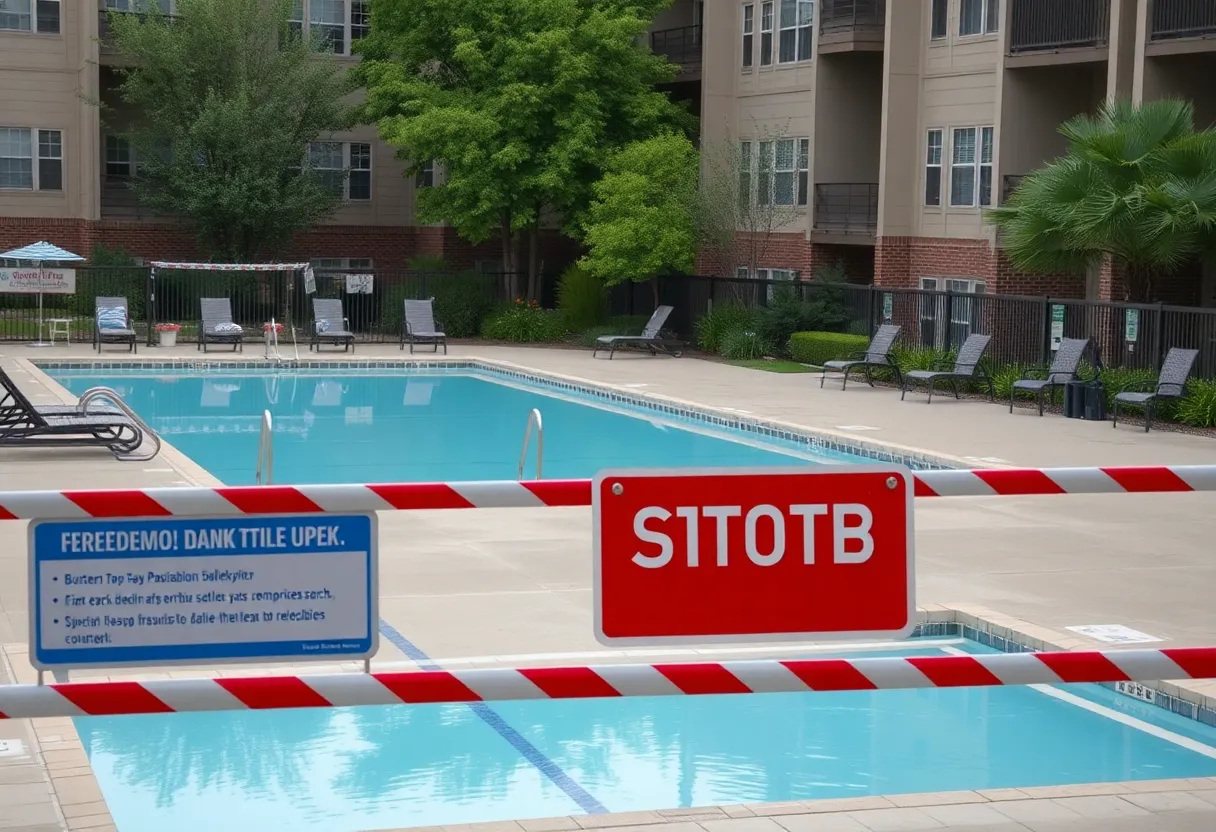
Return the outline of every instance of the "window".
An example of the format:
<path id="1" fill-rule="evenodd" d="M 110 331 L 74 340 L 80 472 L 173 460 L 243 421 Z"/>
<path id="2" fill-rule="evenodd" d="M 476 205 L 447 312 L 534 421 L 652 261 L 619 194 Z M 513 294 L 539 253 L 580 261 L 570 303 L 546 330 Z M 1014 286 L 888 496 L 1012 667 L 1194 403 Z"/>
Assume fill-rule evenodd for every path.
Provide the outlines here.
<path id="1" fill-rule="evenodd" d="M 32 130 L 24 128 L 0 127 L 0 189 L 61 191 L 63 186 L 63 166 L 62 133 L 57 130 Z M 37 156 L 33 155 L 36 142 Z"/>
<path id="2" fill-rule="evenodd" d="M 950 176 L 950 205 L 956 207 L 989 206 L 992 199 L 992 174 L 994 129 L 990 127 L 978 128 L 954 128 L 952 135 L 952 156 Z"/>
<path id="3" fill-rule="evenodd" d="M 939 129 L 930 129 L 928 134 L 925 175 L 925 206 L 940 206 L 941 200 L 942 153 L 943 131 Z"/>
<path id="4" fill-rule="evenodd" d="M 120 177 L 131 177 L 134 171 L 133 155 L 129 142 L 123 137 L 108 134 L 105 139 L 105 171 L 107 176 Z"/>
<path id="5" fill-rule="evenodd" d="M 919 319 L 920 341 L 923 346 L 936 349 L 959 346 L 981 326 L 979 319 L 981 300 L 966 295 L 983 294 L 986 287 L 984 281 L 966 277 L 920 277 L 919 288 L 924 292 L 950 292 L 950 297 L 944 294 L 922 294 L 919 299 Z"/>
<path id="6" fill-rule="evenodd" d="M 736 269 L 736 279 L 750 279 L 750 268 L 747 266 L 738 266 Z"/>
<path id="7" fill-rule="evenodd" d="M 288 23 L 289 31 L 297 37 L 303 38 L 303 21 L 304 17 L 303 6 L 303 0 L 294 0 L 293 7 L 290 14 Z"/>
<path id="8" fill-rule="evenodd" d="M 172 14 L 172 0 L 105 0 L 105 8 L 125 12 L 146 12 L 157 7 L 164 14 Z"/>
<path id="9" fill-rule="evenodd" d="M 761 35 L 760 66 L 770 66 L 773 61 L 773 35 L 774 13 L 774 3 L 770 0 L 761 4 Z"/>
<path id="10" fill-rule="evenodd" d="M 780 0 L 779 63 L 786 63 L 809 60 L 812 55 L 812 36 L 813 4 L 812 0 Z"/>
<path id="11" fill-rule="evenodd" d="M 938 40 L 947 38 L 948 30 L 948 18 L 949 0 L 932 0 L 931 15 L 931 39 Z"/>
<path id="12" fill-rule="evenodd" d="M 752 142 L 743 140 L 740 145 L 738 180 L 738 197 L 739 205 L 745 208 L 751 203 L 752 193 Z"/>
<path id="13" fill-rule="evenodd" d="M 0 30 L 50 34 L 58 34 L 60 30 L 60 21 L 61 5 L 60 0 L 0 0 Z"/>
<path id="14" fill-rule="evenodd" d="M 327 271 L 348 271 L 371 270 L 374 262 L 369 258 L 314 258 L 309 262 L 316 272 Z"/>
<path id="15" fill-rule="evenodd" d="M 998 32 L 1000 0 L 960 0 L 959 32 L 960 36 L 971 36 Z"/>
<path id="16" fill-rule="evenodd" d="M 333 190 L 345 199 L 353 201 L 371 200 L 371 147 L 369 143 L 314 142 L 309 145 L 308 162 L 309 169 L 316 172 L 324 186 Z"/>
<path id="17" fill-rule="evenodd" d="M 435 183 L 435 169 L 434 160 L 424 162 L 422 166 L 416 174 L 415 184 L 416 188 L 433 187 Z"/>
<path id="18" fill-rule="evenodd" d="M 371 17 L 370 13 L 369 0 L 352 0 L 351 7 L 351 42 L 365 38 L 369 32 Z"/>
<path id="19" fill-rule="evenodd" d="M 742 33 L 742 68 L 751 68 L 753 64 L 754 13 L 755 9 L 754 4 L 745 4 L 743 8 Z"/>
<path id="20" fill-rule="evenodd" d="M 779 269 L 757 268 L 755 277 L 759 280 L 787 282 L 791 282 L 795 280 L 797 275 L 797 271 L 786 269 Z M 766 288 L 766 295 L 767 301 L 771 303 L 774 299 L 775 291 L 775 287 L 774 283 L 769 283 Z"/>
<path id="21" fill-rule="evenodd" d="M 307 21 L 307 38 L 317 38 L 322 49 L 341 55 L 351 55 L 353 43 L 367 36 L 370 26 L 371 12 L 369 0 L 299 0 L 295 0 L 289 20 L 289 31 L 305 37 L 305 21 Z"/>
<path id="22" fill-rule="evenodd" d="M 808 200 L 809 178 L 809 139 L 782 139 L 758 142 L 757 187 L 757 204 L 785 206 L 806 205 Z M 748 171 L 750 180 L 750 156 L 747 161 L 749 165 Z"/>

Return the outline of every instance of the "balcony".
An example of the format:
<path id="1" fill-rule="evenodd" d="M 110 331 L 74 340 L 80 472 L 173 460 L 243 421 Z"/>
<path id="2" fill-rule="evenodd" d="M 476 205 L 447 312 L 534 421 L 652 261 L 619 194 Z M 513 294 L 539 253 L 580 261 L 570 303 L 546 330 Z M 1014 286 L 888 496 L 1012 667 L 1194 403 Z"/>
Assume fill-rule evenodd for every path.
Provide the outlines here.
<path id="1" fill-rule="evenodd" d="M 817 183 L 814 188 L 813 230 L 833 233 L 873 235 L 876 231 L 878 222 L 878 205 L 879 187 L 877 183 Z"/>
<path id="2" fill-rule="evenodd" d="M 651 33 L 651 48 L 653 53 L 664 57 L 681 68 L 683 74 L 700 73 L 702 64 L 702 45 L 701 28 L 698 24 L 670 29 L 658 30 Z"/>
<path id="3" fill-rule="evenodd" d="M 143 219 L 143 214 L 135 194 L 130 188 L 131 178 L 126 176 L 117 176 L 102 174 L 100 201 L 101 219 L 106 220 L 136 220 Z"/>
<path id="4" fill-rule="evenodd" d="M 1152 6 L 1150 38 L 1154 42 L 1188 38 L 1216 38 L 1216 4 L 1209 0 L 1153 0 Z"/>
<path id="5" fill-rule="evenodd" d="M 1006 204 L 1010 198 L 1020 185 L 1025 175 L 1011 175 L 1002 176 L 1001 203 L 1002 205 Z"/>
<path id="6" fill-rule="evenodd" d="M 118 54 L 109 39 L 111 34 L 110 14 L 136 15 L 141 20 L 147 17 L 145 13 L 116 10 L 101 9 L 99 13 L 98 29 L 100 46 L 100 55 L 104 58 L 111 58 L 104 63 L 111 64 L 117 63 L 112 59 Z M 174 15 L 168 15 L 169 19 L 173 19 Z"/>
<path id="7" fill-rule="evenodd" d="M 820 32 L 819 49 L 821 53 L 856 51 L 882 51 L 884 47 L 886 12 L 886 0 L 821 0 L 819 12 L 820 20 Z"/>
<path id="8" fill-rule="evenodd" d="M 1006 62 L 1009 66 L 1081 62 L 1106 59 L 1110 30 L 1111 0 L 1011 0 L 1008 54 L 1014 58 L 1038 56 L 1040 60 Z M 1047 59 L 1040 59 L 1044 55 L 1055 56 Z"/>

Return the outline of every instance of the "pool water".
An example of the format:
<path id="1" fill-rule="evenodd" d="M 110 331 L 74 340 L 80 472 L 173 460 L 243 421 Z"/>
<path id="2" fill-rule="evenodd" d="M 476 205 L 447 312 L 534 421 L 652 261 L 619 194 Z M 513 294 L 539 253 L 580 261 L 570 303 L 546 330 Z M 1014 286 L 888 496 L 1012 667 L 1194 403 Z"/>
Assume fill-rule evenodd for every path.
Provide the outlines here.
<path id="1" fill-rule="evenodd" d="M 165 376 L 143 371 L 119 376 L 93 373 L 51 373 L 75 395 L 101 384 L 118 390 L 139 415 L 172 444 L 229 486 L 254 483 L 262 411 L 269 410 L 274 418 L 275 483 L 423 482 L 515 479 L 528 412 L 539 408 L 544 422 L 543 474 L 545 478 L 589 478 L 606 467 L 732 467 L 864 462 L 869 460 L 841 453 L 817 452 L 775 440 L 759 444 L 754 437 L 660 414 L 470 375 L 264 373 Z M 535 474 L 535 447 L 527 458 L 525 477 Z"/>
<path id="2" fill-rule="evenodd" d="M 1042 690 L 1027 687 L 512 702 L 508 703 L 84 718 L 75 721 L 120 832 L 201 832 L 218 828 L 328 832 L 725 804 L 1216 775 L 1216 730 L 1092 685 Z M 944 649 L 928 641 L 865 655 L 940 655 Z M 976 645 L 964 645 L 969 652 L 990 652 Z"/>

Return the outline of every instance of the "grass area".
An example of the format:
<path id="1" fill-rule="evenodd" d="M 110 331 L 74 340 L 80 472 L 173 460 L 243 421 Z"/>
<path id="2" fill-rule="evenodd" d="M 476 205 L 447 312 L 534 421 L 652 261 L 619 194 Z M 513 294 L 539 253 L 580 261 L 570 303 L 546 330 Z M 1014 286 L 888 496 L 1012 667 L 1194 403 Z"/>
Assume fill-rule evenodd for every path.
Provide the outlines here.
<path id="1" fill-rule="evenodd" d="M 728 361 L 730 365 L 776 373 L 808 373 L 813 372 L 815 368 L 792 361 L 780 359 L 757 359 L 753 360 L 742 360 Z"/>

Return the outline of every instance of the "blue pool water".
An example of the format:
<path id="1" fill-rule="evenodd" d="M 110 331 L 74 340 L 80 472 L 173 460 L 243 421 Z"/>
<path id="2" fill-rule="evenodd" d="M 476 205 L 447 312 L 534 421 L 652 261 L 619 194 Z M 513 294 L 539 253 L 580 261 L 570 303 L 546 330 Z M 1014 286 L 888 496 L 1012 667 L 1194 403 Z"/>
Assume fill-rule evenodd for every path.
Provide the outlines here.
<path id="1" fill-rule="evenodd" d="M 76 724 L 120 832 L 203 832 L 218 828 L 326 832 L 706 805 L 1216 775 L 1216 731 L 1096 686 L 1051 689 L 1071 702 L 1026 687 L 496 703 L 492 705 L 410 706 L 77 719 Z M 942 653 L 931 640 L 902 650 L 865 655 L 932 655 Z M 1141 720 L 1148 730 L 1121 724 L 1111 714 Z"/>
<path id="2" fill-rule="evenodd" d="M 53 376 L 76 395 L 98 384 L 116 388 L 145 420 L 175 446 L 228 485 L 253 484 L 262 411 L 270 410 L 275 420 L 275 483 L 406 482 L 515 479 L 525 426 L 531 408 L 541 409 L 544 422 L 544 478 L 589 478 L 605 467 L 724 467 L 797 465 L 806 462 L 865 462 L 859 457 L 804 449 L 774 440 L 761 447 L 750 436 L 640 410 L 607 405 L 564 393 L 557 395 L 481 377 L 450 374 L 334 375 L 268 373 L 164 376 L 145 372 L 117 375 L 55 372 Z M 534 474 L 535 454 L 529 454 L 526 476 Z"/>

